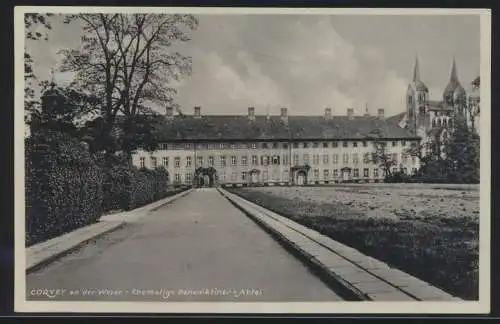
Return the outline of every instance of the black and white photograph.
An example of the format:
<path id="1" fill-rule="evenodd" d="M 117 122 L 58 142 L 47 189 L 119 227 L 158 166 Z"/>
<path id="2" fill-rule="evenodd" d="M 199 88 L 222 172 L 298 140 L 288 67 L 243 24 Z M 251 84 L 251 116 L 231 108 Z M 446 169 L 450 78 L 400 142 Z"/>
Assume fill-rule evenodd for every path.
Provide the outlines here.
<path id="1" fill-rule="evenodd" d="M 488 313 L 490 305 L 490 135 L 491 11 L 483 9 L 361 9 L 138 7 L 15 7 L 16 108 L 15 113 L 16 252 L 15 311 L 35 312 L 300 313 Z"/>

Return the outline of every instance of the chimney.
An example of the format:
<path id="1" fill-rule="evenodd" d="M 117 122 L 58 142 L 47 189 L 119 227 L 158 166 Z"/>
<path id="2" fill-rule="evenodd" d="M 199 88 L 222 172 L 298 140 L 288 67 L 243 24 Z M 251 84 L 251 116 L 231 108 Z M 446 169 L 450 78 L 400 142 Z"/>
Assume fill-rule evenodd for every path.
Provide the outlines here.
<path id="1" fill-rule="evenodd" d="M 378 109 L 378 118 L 383 119 L 384 117 L 384 111 L 386 111 L 382 108 Z"/>
<path id="2" fill-rule="evenodd" d="M 201 107 L 199 106 L 195 106 L 194 109 L 194 117 L 197 118 L 201 118 Z"/>
<path id="3" fill-rule="evenodd" d="M 324 118 L 328 120 L 331 119 L 332 115 L 332 109 L 330 108 L 325 108 L 325 114 Z"/>
<path id="4" fill-rule="evenodd" d="M 347 116 L 350 118 L 348 119 L 353 119 L 354 109 L 352 108 L 347 108 Z"/>
<path id="5" fill-rule="evenodd" d="M 255 108 L 253 107 L 248 107 L 248 116 L 249 120 L 255 120 Z"/>
<path id="6" fill-rule="evenodd" d="M 288 121 L 287 108 L 281 108 L 281 120 L 285 123 L 289 122 Z"/>
<path id="7" fill-rule="evenodd" d="M 173 107 L 167 107 L 166 110 L 166 115 L 167 119 L 172 119 L 173 117 Z"/>

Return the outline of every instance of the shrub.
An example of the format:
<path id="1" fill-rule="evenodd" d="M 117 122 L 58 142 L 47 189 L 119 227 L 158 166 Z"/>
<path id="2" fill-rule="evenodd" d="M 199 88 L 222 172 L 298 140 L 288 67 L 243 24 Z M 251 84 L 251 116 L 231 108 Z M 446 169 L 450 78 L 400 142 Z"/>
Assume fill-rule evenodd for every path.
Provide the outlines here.
<path id="1" fill-rule="evenodd" d="M 102 213 L 102 201 L 103 197 L 102 182 L 102 172 L 83 145 L 73 138 L 65 134 L 55 131 L 46 130 L 38 132 L 26 140 L 25 152 L 26 231 L 26 244 L 29 245 L 58 236 L 64 233 L 97 221 Z"/>

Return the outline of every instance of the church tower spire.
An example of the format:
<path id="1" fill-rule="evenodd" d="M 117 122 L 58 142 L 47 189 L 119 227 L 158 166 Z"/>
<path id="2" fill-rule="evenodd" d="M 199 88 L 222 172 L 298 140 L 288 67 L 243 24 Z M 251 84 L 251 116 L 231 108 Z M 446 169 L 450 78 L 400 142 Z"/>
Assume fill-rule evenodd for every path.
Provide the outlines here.
<path id="1" fill-rule="evenodd" d="M 417 54 L 415 58 L 415 63 L 413 71 L 413 82 L 421 81 L 420 80 L 419 65 L 418 56 Z"/>
<path id="2" fill-rule="evenodd" d="M 452 67 L 450 75 L 450 84 L 451 82 L 455 83 L 459 83 L 458 78 L 457 72 L 456 63 L 455 57 L 453 57 Z"/>

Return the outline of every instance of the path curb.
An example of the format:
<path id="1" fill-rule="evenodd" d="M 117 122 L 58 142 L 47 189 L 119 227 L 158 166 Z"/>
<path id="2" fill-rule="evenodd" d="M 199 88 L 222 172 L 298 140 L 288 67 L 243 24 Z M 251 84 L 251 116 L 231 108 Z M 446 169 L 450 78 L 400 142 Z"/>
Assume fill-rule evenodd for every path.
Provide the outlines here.
<path id="1" fill-rule="evenodd" d="M 121 228 L 128 223 L 146 215 L 176 200 L 189 194 L 194 189 L 189 189 L 182 192 L 130 211 L 104 216 L 98 222 L 40 243 L 36 244 L 25 249 L 26 263 L 26 273 L 31 273 L 50 263 L 54 262 L 61 257 L 70 253 L 83 245 Z"/>
<path id="2" fill-rule="evenodd" d="M 234 205 L 241 210 L 273 236 L 282 244 L 292 251 L 312 269 L 319 273 L 322 278 L 339 287 L 355 300 L 374 301 L 461 301 L 462 299 L 453 296 L 419 279 L 401 271 L 390 267 L 385 263 L 365 255 L 356 250 L 339 243 L 313 230 L 299 224 L 285 217 L 268 210 L 237 195 L 219 188 L 219 192 Z"/>

